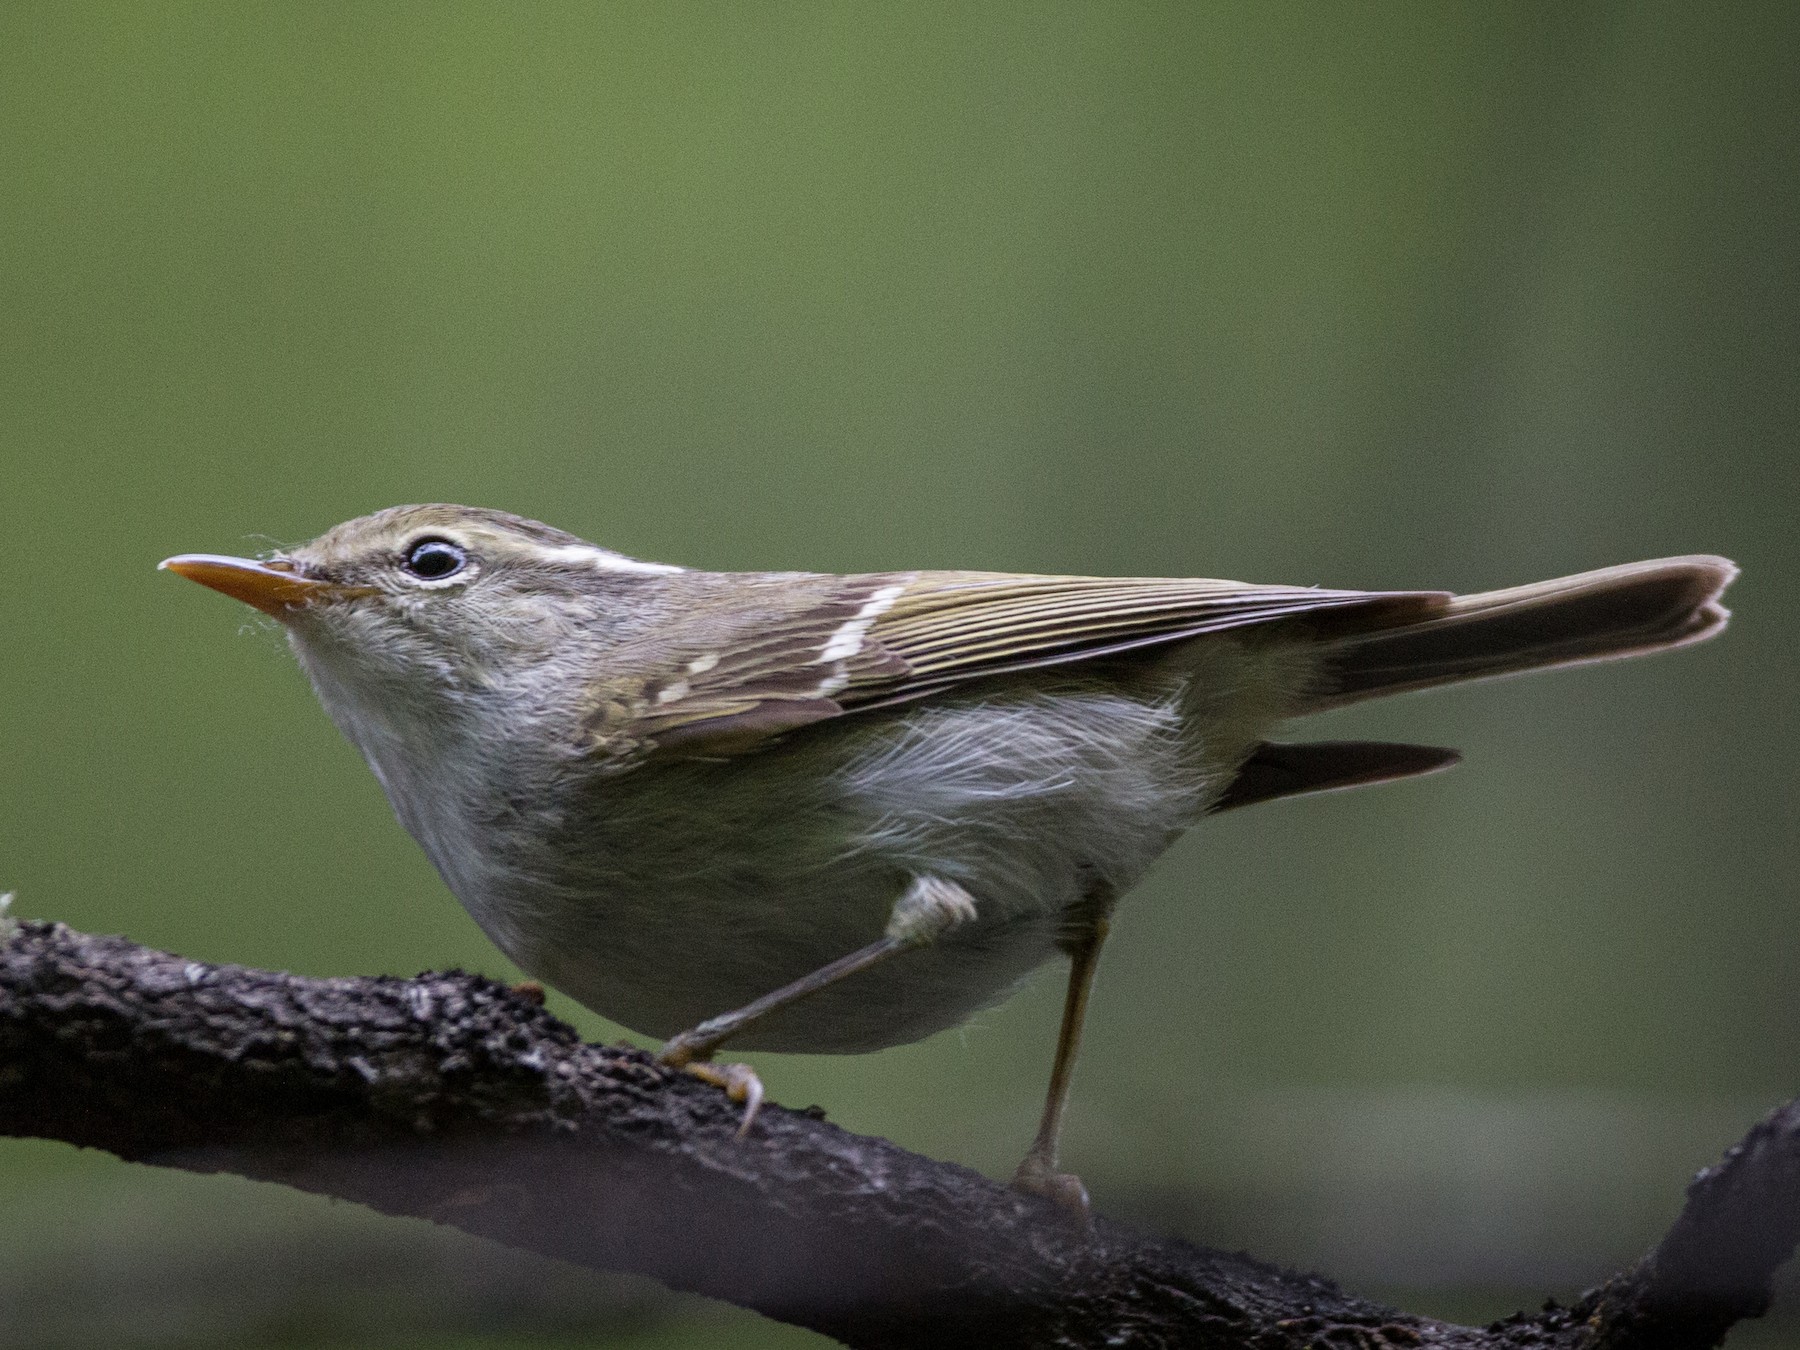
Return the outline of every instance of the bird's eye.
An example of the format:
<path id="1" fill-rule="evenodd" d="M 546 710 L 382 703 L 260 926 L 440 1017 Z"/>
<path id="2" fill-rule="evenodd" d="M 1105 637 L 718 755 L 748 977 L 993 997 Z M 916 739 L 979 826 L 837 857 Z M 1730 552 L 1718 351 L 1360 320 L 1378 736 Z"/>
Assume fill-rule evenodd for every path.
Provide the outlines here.
<path id="1" fill-rule="evenodd" d="M 467 553 L 459 546 L 445 539 L 429 538 L 417 541 L 410 545 L 405 554 L 404 565 L 407 571 L 420 579 L 434 580 L 452 576 L 467 564 Z"/>

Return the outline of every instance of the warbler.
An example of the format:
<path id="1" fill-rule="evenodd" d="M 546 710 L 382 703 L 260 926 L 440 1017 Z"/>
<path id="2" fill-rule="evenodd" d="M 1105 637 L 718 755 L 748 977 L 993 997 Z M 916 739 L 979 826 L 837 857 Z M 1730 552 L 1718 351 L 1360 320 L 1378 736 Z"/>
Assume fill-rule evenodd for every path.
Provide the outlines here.
<path id="1" fill-rule="evenodd" d="M 911 1042 L 962 1022 L 1061 953 L 1071 968 L 1045 1109 L 1015 1184 L 1085 1210 L 1081 1182 L 1058 1169 L 1057 1140 L 1095 965 L 1117 900 L 1175 838 L 1206 815 L 1271 799 L 1420 775 L 1456 762 L 1452 749 L 1362 742 L 1284 743 L 1268 739 L 1285 720 L 1389 693 L 1678 647 L 1718 634 L 1734 564 L 1709 555 L 1640 562 L 1483 594 L 1334 590 L 1199 579 L 1127 579 L 940 571 L 846 575 L 709 572 L 632 559 L 541 523 L 498 511 L 439 504 L 384 509 L 260 560 L 190 553 L 161 564 L 278 618 L 328 714 L 367 759 L 398 816 L 479 926 L 524 971 L 633 1031 L 667 1039 L 660 1056 L 726 1088 L 753 1119 L 763 1089 L 747 1067 L 709 1062 L 721 1046 L 848 1054 Z"/>

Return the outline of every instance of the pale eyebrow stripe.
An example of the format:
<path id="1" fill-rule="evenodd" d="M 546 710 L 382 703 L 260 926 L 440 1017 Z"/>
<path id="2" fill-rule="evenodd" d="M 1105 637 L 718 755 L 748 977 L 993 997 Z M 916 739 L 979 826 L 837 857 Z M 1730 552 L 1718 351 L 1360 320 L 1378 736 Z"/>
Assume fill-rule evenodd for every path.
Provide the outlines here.
<path id="1" fill-rule="evenodd" d="M 545 562 L 589 566 L 602 571 L 644 574 L 673 574 L 687 570 L 678 566 L 639 560 L 591 545 L 564 545 L 560 546 L 534 546 L 532 555 Z"/>

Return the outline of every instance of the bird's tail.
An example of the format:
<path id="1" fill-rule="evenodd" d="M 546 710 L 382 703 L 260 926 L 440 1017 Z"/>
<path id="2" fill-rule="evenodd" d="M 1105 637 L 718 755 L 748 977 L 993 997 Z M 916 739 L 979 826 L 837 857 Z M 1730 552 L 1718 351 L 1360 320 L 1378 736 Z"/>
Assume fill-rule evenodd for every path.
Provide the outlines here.
<path id="1" fill-rule="evenodd" d="M 1396 615 L 1394 623 L 1332 638 L 1321 688 L 1306 710 L 1317 711 L 1381 695 L 1532 670 L 1638 655 L 1703 641 L 1723 629 L 1730 615 L 1718 599 L 1738 571 L 1729 560 L 1711 556 L 1690 556 L 1626 564 L 1514 588 L 1446 598 L 1440 609 Z"/>

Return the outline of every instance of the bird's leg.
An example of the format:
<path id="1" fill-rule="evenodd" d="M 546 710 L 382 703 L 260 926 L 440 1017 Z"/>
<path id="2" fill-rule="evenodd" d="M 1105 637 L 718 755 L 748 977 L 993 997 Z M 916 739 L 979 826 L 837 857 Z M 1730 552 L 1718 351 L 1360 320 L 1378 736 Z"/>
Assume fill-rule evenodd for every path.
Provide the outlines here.
<path id="1" fill-rule="evenodd" d="M 710 1019 L 669 1039 L 657 1056 L 662 1064 L 680 1068 L 726 1091 L 731 1099 L 746 1106 L 738 1134 L 748 1131 L 764 1096 L 761 1082 L 747 1064 L 710 1064 L 711 1057 L 724 1042 L 771 1014 L 860 971 L 865 970 L 911 948 L 929 944 L 947 930 L 976 917 L 975 901 L 960 885 L 935 876 L 917 876 L 895 904 L 883 937 L 735 1010 Z"/>
<path id="2" fill-rule="evenodd" d="M 1109 917 L 1113 899 L 1110 889 L 1096 885 L 1077 912 L 1072 914 L 1061 944 L 1070 957 L 1071 964 L 1063 1012 L 1045 1105 L 1036 1137 L 1011 1182 L 1017 1188 L 1048 1197 L 1086 1222 L 1090 1205 L 1085 1187 L 1077 1176 L 1057 1170 L 1058 1141 L 1099 952 L 1109 930 Z"/>

